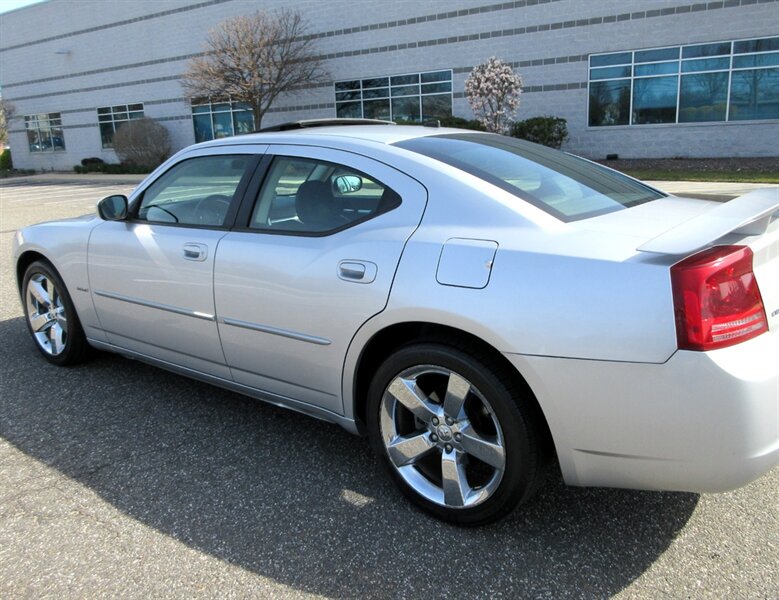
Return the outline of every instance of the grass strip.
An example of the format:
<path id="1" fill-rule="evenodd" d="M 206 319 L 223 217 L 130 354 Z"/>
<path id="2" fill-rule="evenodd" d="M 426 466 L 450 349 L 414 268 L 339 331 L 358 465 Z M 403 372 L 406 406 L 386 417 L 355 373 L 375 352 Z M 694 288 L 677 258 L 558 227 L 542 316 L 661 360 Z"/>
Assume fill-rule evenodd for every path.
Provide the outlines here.
<path id="1" fill-rule="evenodd" d="M 764 183 L 779 184 L 779 173 L 771 173 L 752 171 L 702 171 L 652 169 L 648 170 L 641 169 L 627 169 L 622 172 L 641 180 L 680 181 L 730 182 L 743 183 Z"/>

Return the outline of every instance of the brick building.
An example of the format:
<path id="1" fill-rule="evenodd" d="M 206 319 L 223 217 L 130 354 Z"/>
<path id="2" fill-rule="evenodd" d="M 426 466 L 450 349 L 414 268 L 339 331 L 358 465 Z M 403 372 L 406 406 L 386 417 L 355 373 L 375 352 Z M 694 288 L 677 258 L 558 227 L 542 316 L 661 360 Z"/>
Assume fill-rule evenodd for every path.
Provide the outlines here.
<path id="1" fill-rule="evenodd" d="M 9 132 L 16 167 L 43 169 L 70 169 L 84 157 L 97 156 L 114 163 L 113 132 L 128 120 L 146 115 L 169 128 L 176 149 L 207 138 L 253 130 L 252 116 L 236 104 L 214 102 L 192 105 L 184 99 L 179 79 L 189 59 L 201 52 L 208 29 L 226 18 L 261 8 L 291 7 L 304 13 L 332 80 L 281 98 L 263 122 L 263 126 L 296 119 L 342 116 L 424 119 L 447 114 L 472 117 L 462 89 L 470 68 L 493 55 L 512 63 L 525 82 L 518 119 L 547 114 L 567 118 L 570 135 L 566 150 L 597 158 L 613 152 L 625 157 L 710 156 L 775 156 L 779 131 L 779 3 L 775 0 L 730 0 L 711 2 L 680 0 L 530 0 L 496 3 L 492 0 L 381 1 L 377 0 L 136 0 L 53 0 L 0 15 L 0 92 L 17 109 Z"/>

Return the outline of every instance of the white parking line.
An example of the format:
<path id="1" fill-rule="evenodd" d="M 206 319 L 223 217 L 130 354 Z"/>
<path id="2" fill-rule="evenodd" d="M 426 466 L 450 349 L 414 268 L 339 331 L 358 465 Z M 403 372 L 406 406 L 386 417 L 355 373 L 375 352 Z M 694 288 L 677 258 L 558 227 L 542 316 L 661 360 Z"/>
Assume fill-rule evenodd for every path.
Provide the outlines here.
<path id="1" fill-rule="evenodd" d="M 45 202 L 41 204 L 45 206 L 52 205 L 62 205 L 74 203 L 79 203 L 84 202 L 85 198 L 74 198 L 74 199 L 58 201 Z M 93 206 L 94 206 L 98 203 L 99 199 L 95 199 Z"/>
<path id="2" fill-rule="evenodd" d="M 32 196 L 29 192 L 23 195 L 2 193 L 2 198 L 0 198 L 4 203 L 13 204 L 27 203 L 30 204 L 53 204 L 62 201 L 71 201 L 74 199 L 81 199 L 94 197 L 96 202 L 102 198 L 113 193 L 129 193 L 130 189 L 119 187 L 112 187 L 110 188 L 87 188 L 83 190 L 77 191 L 70 189 L 66 192 L 53 189 L 44 194 L 39 193 Z"/>
<path id="3" fill-rule="evenodd" d="M 68 186 L 30 186 L 32 187 L 24 188 L 0 189 L 0 194 L 4 195 L 27 195 L 39 193 L 81 193 L 92 190 L 106 189 L 102 186 L 98 187 L 94 186 L 82 186 L 78 187 Z M 109 186 L 112 187 L 123 187 L 121 186 Z"/>

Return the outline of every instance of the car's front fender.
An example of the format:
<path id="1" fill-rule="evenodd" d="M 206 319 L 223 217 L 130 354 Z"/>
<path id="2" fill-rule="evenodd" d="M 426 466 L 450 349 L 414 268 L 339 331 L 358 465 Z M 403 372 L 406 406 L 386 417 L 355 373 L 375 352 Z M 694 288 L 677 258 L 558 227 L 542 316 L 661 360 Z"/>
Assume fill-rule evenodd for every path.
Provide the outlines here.
<path id="1" fill-rule="evenodd" d="M 33 225 L 19 230 L 14 237 L 13 244 L 14 263 L 20 288 L 26 267 L 35 260 L 42 258 L 51 264 L 59 274 L 66 286 L 87 337 L 104 341 L 105 338 L 91 299 L 87 266 L 87 253 L 89 240 L 92 230 L 103 221 L 91 215 L 76 218 Z"/>

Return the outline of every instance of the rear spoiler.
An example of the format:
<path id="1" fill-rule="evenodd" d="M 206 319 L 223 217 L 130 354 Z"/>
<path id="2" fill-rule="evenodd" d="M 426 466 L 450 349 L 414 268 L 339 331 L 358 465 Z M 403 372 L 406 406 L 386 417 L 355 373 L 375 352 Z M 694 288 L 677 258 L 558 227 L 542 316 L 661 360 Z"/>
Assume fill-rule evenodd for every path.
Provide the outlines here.
<path id="1" fill-rule="evenodd" d="M 729 233 L 748 235 L 761 235 L 766 231 L 773 215 L 779 210 L 779 188 L 766 188 L 753 191 L 720 205 L 668 230 L 638 247 L 638 251 L 650 253 L 680 255 L 687 254 L 707 246 L 712 242 Z"/>

